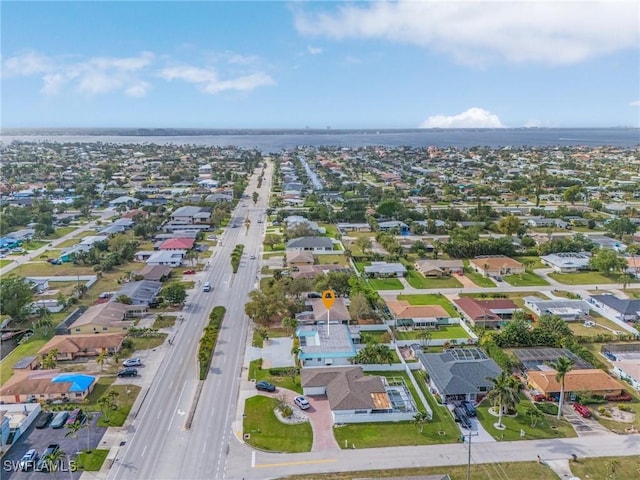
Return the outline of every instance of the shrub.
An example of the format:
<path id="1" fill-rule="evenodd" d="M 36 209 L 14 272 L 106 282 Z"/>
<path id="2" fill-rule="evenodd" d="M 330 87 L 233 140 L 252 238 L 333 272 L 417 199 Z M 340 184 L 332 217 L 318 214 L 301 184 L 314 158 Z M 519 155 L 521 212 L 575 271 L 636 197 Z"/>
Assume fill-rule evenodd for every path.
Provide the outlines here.
<path id="1" fill-rule="evenodd" d="M 538 402 L 540 403 L 535 403 L 535 407 L 542 412 L 549 415 L 556 415 L 558 411 L 558 407 L 556 404 L 552 403 L 542 402 Z"/>
<path id="2" fill-rule="evenodd" d="M 209 316 L 209 321 L 206 327 L 204 328 L 198 351 L 199 368 L 200 372 L 199 376 L 200 380 L 205 380 L 207 376 L 213 353 L 217 340 L 218 332 L 223 320 L 226 310 L 224 306 L 215 306 L 212 310 Z"/>

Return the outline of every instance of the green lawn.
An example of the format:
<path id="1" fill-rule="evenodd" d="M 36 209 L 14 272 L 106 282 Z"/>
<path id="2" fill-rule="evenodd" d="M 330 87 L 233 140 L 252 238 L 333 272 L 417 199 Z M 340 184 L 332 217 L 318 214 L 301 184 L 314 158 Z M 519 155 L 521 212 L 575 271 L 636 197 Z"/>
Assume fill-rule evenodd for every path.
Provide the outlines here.
<path id="1" fill-rule="evenodd" d="M 405 288 L 398 278 L 372 278 L 367 280 L 371 287 L 376 290 L 401 290 Z"/>
<path id="2" fill-rule="evenodd" d="M 531 427 L 530 418 L 525 414 L 528 407 L 533 405 L 529 400 L 521 399 L 517 409 L 517 417 L 503 416 L 503 423 L 507 429 L 498 431 L 493 425 L 498 422 L 498 417 L 493 415 L 488 411 L 490 406 L 486 399 L 482 404 L 476 408 L 478 418 L 485 430 L 498 440 L 503 440 L 507 441 L 516 440 L 528 440 L 537 439 L 556 438 L 577 437 L 576 433 L 568 422 L 564 420 L 557 421 L 555 417 L 548 415 L 538 421 L 536 427 Z M 521 437 L 521 430 L 524 430 L 525 436 Z"/>
<path id="3" fill-rule="evenodd" d="M 262 369 L 262 359 L 258 359 L 250 362 L 249 374 L 248 378 L 258 381 L 264 380 L 279 387 L 285 388 L 302 394 L 302 388 L 300 384 L 300 378 L 297 374 L 295 381 L 289 376 L 279 376 L 271 375 L 268 369 Z"/>
<path id="4" fill-rule="evenodd" d="M 432 339 L 447 339 L 470 338 L 467 332 L 461 327 L 457 325 L 452 325 L 448 326 L 441 326 L 437 329 L 430 329 Z M 418 340 L 420 330 L 412 330 L 408 331 L 396 331 L 396 338 L 399 340 Z"/>
<path id="5" fill-rule="evenodd" d="M 505 282 L 513 286 L 546 286 L 550 284 L 547 281 L 535 274 L 530 272 L 524 272 L 526 273 L 504 276 L 503 279 Z"/>
<path id="6" fill-rule="evenodd" d="M 292 332 L 282 327 L 274 327 L 270 328 L 267 328 L 267 331 L 269 338 L 288 337 L 292 335 Z M 253 332 L 252 340 L 253 346 L 263 347 L 263 339 L 259 332 L 256 328 Z"/>
<path id="7" fill-rule="evenodd" d="M 640 454 L 633 456 L 608 457 L 592 458 L 580 458 L 576 461 L 570 462 L 570 467 L 573 474 L 577 477 L 584 479 L 620 479 L 618 480 L 637 478 L 640 474 Z"/>
<path id="8" fill-rule="evenodd" d="M 153 324 L 153 328 L 161 329 L 162 328 L 170 328 L 174 326 L 176 321 L 177 316 L 171 315 L 163 315 L 159 318 L 156 318 Z"/>
<path id="9" fill-rule="evenodd" d="M 380 343 L 390 343 L 390 333 L 386 330 L 377 330 L 367 331 L 361 330 L 361 336 L 365 334 L 367 338 L 375 342 Z"/>
<path id="10" fill-rule="evenodd" d="M 338 229 L 336 225 L 334 224 L 321 223 L 320 225 L 319 223 L 319 227 L 323 227 L 327 230 L 325 236 L 334 239 L 337 233 L 338 233 Z"/>
<path id="11" fill-rule="evenodd" d="M 112 383 L 115 377 L 101 377 L 93 392 L 89 395 L 87 404 L 83 404 L 84 411 L 103 412 L 98 421 L 98 426 L 105 426 L 122 427 L 141 389 L 138 385 L 115 385 L 107 383 L 110 379 Z M 103 411 L 98 403 L 99 398 L 105 396 L 109 399 L 109 392 L 115 392 L 118 394 L 115 398 L 116 408 Z"/>
<path id="12" fill-rule="evenodd" d="M 13 261 L 14 260 L 4 259 L 0 259 L 0 268 L 2 268 L 7 265 L 11 264 Z"/>
<path id="13" fill-rule="evenodd" d="M 91 266 L 78 266 L 71 263 L 64 263 L 61 265 L 53 265 L 45 261 L 33 261 L 31 262 L 25 263 L 14 269 L 11 273 L 16 275 L 25 277 L 30 276 L 59 276 L 82 275 L 96 275 Z"/>
<path id="14" fill-rule="evenodd" d="M 448 473 L 451 480 L 485 480 L 493 478 L 498 479 L 504 478 L 534 480 L 558 480 L 557 475 L 547 466 L 533 462 L 511 462 L 507 463 L 472 464 L 470 468 L 470 477 L 467 477 L 467 465 L 438 467 L 401 468 L 390 470 L 375 470 L 357 471 L 342 473 L 315 473 L 282 477 L 288 480 L 351 480 L 355 478 L 383 478 L 387 477 L 404 478 L 422 478 L 426 475 L 437 475 L 437 479 Z M 504 472 L 509 472 L 509 477 L 506 477 Z M 581 478 L 585 479 L 590 478 L 583 475 Z M 634 477 L 620 477 L 621 479 Z M 605 477 L 591 477 L 600 479 Z"/>
<path id="15" fill-rule="evenodd" d="M 612 284 L 619 283 L 617 277 L 608 277 L 599 272 L 591 272 L 563 273 L 548 273 L 549 277 L 563 284 L 571 285 L 602 284 Z"/>
<path id="16" fill-rule="evenodd" d="M 279 401 L 274 398 L 259 395 L 246 399 L 243 423 L 243 433 L 251 436 L 245 441 L 249 444 L 263 450 L 294 453 L 311 451 L 313 438 L 312 429 L 309 422 L 295 425 L 288 425 L 280 422 L 273 411 Z"/>
<path id="17" fill-rule="evenodd" d="M 463 261 L 465 267 L 464 270 L 465 275 L 474 283 L 479 287 L 488 288 L 495 288 L 496 284 L 490 279 L 485 277 L 481 274 L 470 268 L 469 267 L 469 263 L 467 259 Z"/>
<path id="18" fill-rule="evenodd" d="M 99 471 L 101 468 L 109 452 L 109 449 L 96 449 L 89 452 L 82 452 L 74 459 L 78 470 L 91 471 Z"/>
<path id="19" fill-rule="evenodd" d="M 441 305 L 451 317 L 456 317 L 460 316 L 451 303 L 441 294 L 409 294 L 407 295 L 399 295 L 397 299 L 406 301 L 411 305 Z"/>
<path id="20" fill-rule="evenodd" d="M 349 266 L 348 258 L 343 255 L 345 254 L 322 254 L 315 256 L 319 264 L 335 264 L 340 265 Z"/>
<path id="21" fill-rule="evenodd" d="M 80 227 L 77 226 L 65 226 L 67 227 L 62 227 L 56 228 L 55 232 L 52 234 L 45 237 L 43 238 L 46 240 L 54 240 L 62 237 L 74 231 L 78 228 Z"/>
<path id="22" fill-rule="evenodd" d="M 515 256 L 514 259 L 522 263 L 526 266 L 528 262 L 534 262 L 532 263 L 532 267 L 533 269 L 542 268 L 546 268 L 546 266 L 541 262 L 540 257 L 536 256 Z"/>
<path id="23" fill-rule="evenodd" d="M 28 356 L 32 356 L 46 344 L 49 339 L 53 336 L 53 331 L 47 336 L 37 333 L 31 337 L 28 341 L 19 345 L 8 355 L 0 362 L 0 385 L 3 385 L 13 374 L 13 366 L 24 357 Z"/>
<path id="24" fill-rule="evenodd" d="M 146 350 L 150 349 L 155 348 L 163 344 L 167 336 L 167 334 L 162 333 L 157 336 L 151 337 L 128 337 L 133 343 L 133 351 L 142 350 Z"/>
<path id="25" fill-rule="evenodd" d="M 439 278 L 426 278 L 421 273 L 414 270 L 408 270 L 407 282 L 414 288 L 421 289 L 455 288 L 461 288 L 462 284 L 453 276 L 446 276 Z"/>
<path id="26" fill-rule="evenodd" d="M 76 239 L 69 239 L 64 241 L 57 244 L 56 243 L 56 248 L 61 249 L 67 248 L 71 247 L 75 245 L 79 242 L 79 239 L 75 238 Z"/>

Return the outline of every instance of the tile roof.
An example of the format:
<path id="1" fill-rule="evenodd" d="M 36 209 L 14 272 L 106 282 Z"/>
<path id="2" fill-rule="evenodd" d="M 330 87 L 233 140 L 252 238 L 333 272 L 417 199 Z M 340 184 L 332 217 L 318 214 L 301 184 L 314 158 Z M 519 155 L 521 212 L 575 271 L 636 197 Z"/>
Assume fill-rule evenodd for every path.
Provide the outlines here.
<path id="1" fill-rule="evenodd" d="M 409 302 L 405 301 L 390 300 L 385 302 L 396 318 L 406 319 L 421 318 L 449 318 L 450 316 L 442 306 L 438 305 L 410 305 Z"/>
<path id="2" fill-rule="evenodd" d="M 565 392 L 591 392 L 619 390 L 623 388 L 622 384 L 600 369 L 582 369 L 580 370 L 573 370 L 567 373 L 564 378 L 565 388 Z M 553 370 L 545 371 L 532 371 L 528 372 L 529 380 L 534 383 L 545 393 L 556 392 L 560 392 L 560 384 L 555 378 L 557 372 Z"/>
<path id="3" fill-rule="evenodd" d="M 42 355 L 45 355 L 53 349 L 57 349 L 59 353 L 76 353 L 85 351 L 89 349 L 118 348 L 121 344 L 126 334 L 124 333 L 106 333 L 102 334 L 56 335 L 37 352 Z"/>
<path id="4" fill-rule="evenodd" d="M 189 250 L 193 247 L 195 242 L 194 238 L 178 237 L 180 238 L 173 238 L 165 240 L 159 247 L 160 250 L 165 250 L 169 249 L 174 250 Z"/>

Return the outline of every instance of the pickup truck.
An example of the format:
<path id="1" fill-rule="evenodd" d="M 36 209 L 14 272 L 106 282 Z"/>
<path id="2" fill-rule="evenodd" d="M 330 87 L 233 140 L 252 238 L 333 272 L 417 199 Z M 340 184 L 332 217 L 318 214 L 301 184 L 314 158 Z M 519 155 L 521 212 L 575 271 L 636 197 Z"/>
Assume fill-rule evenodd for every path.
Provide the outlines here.
<path id="1" fill-rule="evenodd" d="M 37 471 L 44 471 L 49 472 L 52 464 L 50 457 L 52 455 L 60 449 L 60 444 L 51 444 L 43 451 L 37 466 Z"/>

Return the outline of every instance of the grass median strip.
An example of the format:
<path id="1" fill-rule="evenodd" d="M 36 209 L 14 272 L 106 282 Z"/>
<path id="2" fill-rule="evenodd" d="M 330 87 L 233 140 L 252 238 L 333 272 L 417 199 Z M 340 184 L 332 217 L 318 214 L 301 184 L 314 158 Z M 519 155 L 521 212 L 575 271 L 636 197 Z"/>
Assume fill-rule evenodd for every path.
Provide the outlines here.
<path id="1" fill-rule="evenodd" d="M 212 356 L 216 345 L 218 333 L 222 323 L 226 310 L 224 306 L 215 306 L 212 310 L 209 316 L 209 322 L 204 331 L 200 341 L 198 353 L 199 365 L 200 370 L 199 375 L 200 380 L 205 380 L 207 376 L 211 362 Z"/>

